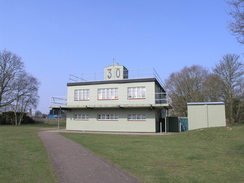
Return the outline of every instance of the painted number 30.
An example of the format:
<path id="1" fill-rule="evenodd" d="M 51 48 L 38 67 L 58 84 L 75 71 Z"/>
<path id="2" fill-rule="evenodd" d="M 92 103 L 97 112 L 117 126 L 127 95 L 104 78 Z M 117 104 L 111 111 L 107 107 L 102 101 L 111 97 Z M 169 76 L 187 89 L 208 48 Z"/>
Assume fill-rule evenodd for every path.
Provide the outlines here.
<path id="1" fill-rule="evenodd" d="M 119 78 L 120 78 L 120 69 L 117 68 L 116 71 L 116 77 Z"/>
<path id="2" fill-rule="evenodd" d="M 107 79 L 111 79 L 112 76 L 111 69 L 106 70 L 108 71 L 107 77 L 109 78 Z"/>
<path id="3" fill-rule="evenodd" d="M 107 71 L 107 75 L 108 79 L 111 79 L 112 77 L 112 69 L 108 69 Z M 120 75 L 121 73 L 119 68 L 117 68 L 115 74 L 116 78 L 120 78 Z"/>

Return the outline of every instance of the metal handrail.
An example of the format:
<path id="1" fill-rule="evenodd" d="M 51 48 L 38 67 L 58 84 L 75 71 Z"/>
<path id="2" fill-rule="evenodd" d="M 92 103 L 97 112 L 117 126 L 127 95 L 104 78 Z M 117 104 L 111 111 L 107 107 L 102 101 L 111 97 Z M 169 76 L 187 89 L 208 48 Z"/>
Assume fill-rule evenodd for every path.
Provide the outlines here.
<path id="1" fill-rule="evenodd" d="M 62 96 L 52 96 L 51 99 L 50 103 L 54 105 L 67 105 L 67 98 Z"/>

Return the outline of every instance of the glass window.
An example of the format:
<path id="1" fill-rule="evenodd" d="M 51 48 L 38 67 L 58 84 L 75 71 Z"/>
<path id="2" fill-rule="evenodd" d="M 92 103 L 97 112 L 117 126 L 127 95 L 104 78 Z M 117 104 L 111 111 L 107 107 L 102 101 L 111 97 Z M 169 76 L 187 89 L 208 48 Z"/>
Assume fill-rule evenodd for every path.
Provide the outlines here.
<path id="1" fill-rule="evenodd" d="M 146 92 L 146 88 L 144 87 L 129 87 L 128 90 L 128 99 L 140 99 L 145 98 L 146 94 L 145 96 Z"/>
<path id="2" fill-rule="evenodd" d="M 74 100 L 76 101 L 89 100 L 89 89 L 76 89 L 74 92 Z"/>
<path id="3" fill-rule="evenodd" d="M 74 120 L 88 120 L 89 118 L 87 114 L 74 114 Z"/>
<path id="4" fill-rule="evenodd" d="M 136 120 L 134 121 L 139 120 L 146 120 L 146 116 L 143 114 L 129 114 L 127 117 L 128 120 Z"/>
<path id="5" fill-rule="evenodd" d="M 118 115 L 116 114 L 98 114 L 97 119 L 100 120 L 117 120 L 118 119 Z"/>
<path id="6" fill-rule="evenodd" d="M 103 89 L 98 89 L 98 99 L 101 100 L 111 100 L 118 99 L 118 88 L 101 88 Z"/>

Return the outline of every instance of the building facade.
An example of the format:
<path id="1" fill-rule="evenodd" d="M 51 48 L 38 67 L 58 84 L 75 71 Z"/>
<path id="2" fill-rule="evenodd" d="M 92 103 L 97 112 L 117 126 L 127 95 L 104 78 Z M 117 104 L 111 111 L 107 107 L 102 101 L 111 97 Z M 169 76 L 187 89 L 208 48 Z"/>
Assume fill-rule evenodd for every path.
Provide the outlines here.
<path id="1" fill-rule="evenodd" d="M 201 128 L 218 127 L 222 127 L 226 126 L 225 113 L 225 104 L 222 102 L 193 102 L 191 103 L 187 103 L 188 117 L 188 126 L 189 130 L 199 129 Z"/>
<path id="2" fill-rule="evenodd" d="M 162 119 L 166 118 L 167 110 L 170 106 L 167 102 L 165 91 L 156 78 L 150 78 L 128 79 L 128 71 L 125 67 L 115 64 L 104 69 L 104 80 L 100 81 L 80 82 L 67 83 L 67 105 L 59 107 L 66 110 L 66 129 L 69 130 L 96 131 L 131 132 L 158 132 L 162 131 Z"/>

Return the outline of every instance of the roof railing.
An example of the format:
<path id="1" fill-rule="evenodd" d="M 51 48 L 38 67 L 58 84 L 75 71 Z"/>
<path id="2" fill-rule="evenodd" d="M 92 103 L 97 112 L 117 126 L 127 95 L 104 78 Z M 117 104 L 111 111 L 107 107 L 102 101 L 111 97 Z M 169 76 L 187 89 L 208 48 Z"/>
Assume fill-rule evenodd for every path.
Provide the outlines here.
<path id="1" fill-rule="evenodd" d="M 164 86 L 163 82 L 155 68 L 139 68 L 137 69 L 129 69 L 128 72 L 128 79 L 148 78 L 156 78 L 160 85 L 163 86 Z M 69 77 L 69 82 L 77 82 L 94 81 L 100 81 L 104 80 L 104 73 L 102 72 L 85 72 L 87 73 L 74 74 L 70 74 Z"/>
<path id="2" fill-rule="evenodd" d="M 67 105 L 67 98 L 63 96 L 52 96 L 51 99 L 50 103 L 51 105 L 55 105 L 55 106 L 59 105 L 64 106 L 62 105 Z"/>

